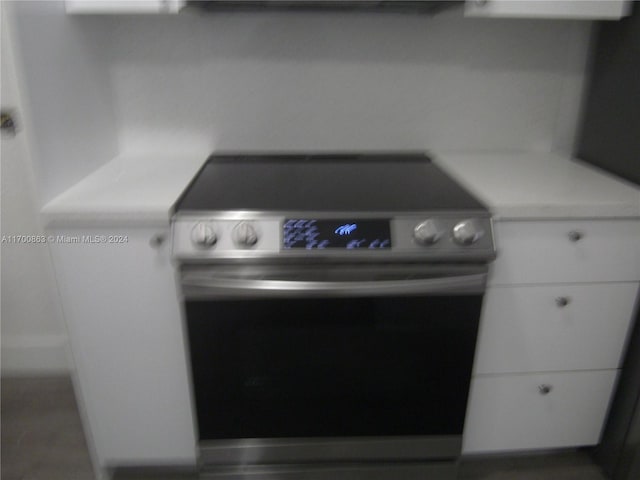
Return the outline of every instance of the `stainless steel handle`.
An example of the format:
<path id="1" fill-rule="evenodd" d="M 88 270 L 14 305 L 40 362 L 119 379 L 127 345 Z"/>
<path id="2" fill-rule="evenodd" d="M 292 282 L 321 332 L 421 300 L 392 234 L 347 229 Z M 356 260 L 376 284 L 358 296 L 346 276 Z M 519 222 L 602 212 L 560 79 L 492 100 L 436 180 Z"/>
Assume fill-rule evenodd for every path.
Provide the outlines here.
<path id="1" fill-rule="evenodd" d="M 212 275 L 205 276 L 187 273 L 182 276 L 183 295 L 187 298 L 217 297 L 221 298 L 246 296 L 251 297 L 295 297 L 318 296 L 366 296 L 397 295 L 482 293 L 486 284 L 486 273 L 457 276 L 432 278 L 374 281 L 308 281 L 255 279 L 220 277 Z"/>
<path id="2" fill-rule="evenodd" d="M 584 233 L 580 231 L 574 230 L 573 230 L 568 233 L 568 237 L 571 242 L 577 242 L 583 238 L 584 237 Z"/>
<path id="3" fill-rule="evenodd" d="M 541 395 L 546 395 L 550 393 L 552 391 L 553 387 L 554 386 L 546 384 L 542 384 L 538 386 L 538 390 Z"/>
<path id="4" fill-rule="evenodd" d="M 556 305 L 561 308 L 565 307 L 566 306 L 570 303 L 571 300 L 570 297 L 566 297 L 562 296 L 564 297 L 557 297 L 555 300 Z"/>

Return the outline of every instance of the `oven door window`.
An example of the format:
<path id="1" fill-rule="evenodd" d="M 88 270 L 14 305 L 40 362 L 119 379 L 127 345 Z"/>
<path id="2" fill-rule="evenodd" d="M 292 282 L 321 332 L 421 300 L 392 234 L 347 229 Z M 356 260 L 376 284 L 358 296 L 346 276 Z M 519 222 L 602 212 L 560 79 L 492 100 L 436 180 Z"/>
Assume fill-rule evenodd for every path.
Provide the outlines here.
<path id="1" fill-rule="evenodd" d="M 192 371 L 200 439 L 418 435 L 458 435 L 462 432 L 482 298 L 480 294 L 447 296 L 242 300 L 203 300 L 186 302 Z"/>

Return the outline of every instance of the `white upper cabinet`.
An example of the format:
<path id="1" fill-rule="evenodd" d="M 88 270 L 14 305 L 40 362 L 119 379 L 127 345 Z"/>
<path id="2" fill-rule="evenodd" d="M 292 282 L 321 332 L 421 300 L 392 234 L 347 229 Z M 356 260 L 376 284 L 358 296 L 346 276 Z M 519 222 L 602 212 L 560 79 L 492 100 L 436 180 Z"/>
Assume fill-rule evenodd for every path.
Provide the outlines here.
<path id="1" fill-rule="evenodd" d="M 465 15 L 479 17 L 512 17 L 582 19 L 601 20 L 622 18 L 630 13 L 631 5 L 631 0 L 480 0 L 466 0 Z M 185 6 L 186 0 L 65 0 L 66 10 L 68 14 L 134 14 L 177 13 Z"/>
<path id="2" fill-rule="evenodd" d="M 478 17 L 551 18 L 604 20 L 608 19 L 613 20 L 622 18 L 630 13 L 631 2 L 627 0 L 560 0 L 556 1 L 548 0 L 467 0 L 465 7 L 465 15 Z"/>
<path id="3" fill-rule="evenodd" d="M 185 3 L 185 0 L 65 0 L 65 4 L 66 12 L 70 14 L 143 14 L 166 13 L 178 13 Z"/>

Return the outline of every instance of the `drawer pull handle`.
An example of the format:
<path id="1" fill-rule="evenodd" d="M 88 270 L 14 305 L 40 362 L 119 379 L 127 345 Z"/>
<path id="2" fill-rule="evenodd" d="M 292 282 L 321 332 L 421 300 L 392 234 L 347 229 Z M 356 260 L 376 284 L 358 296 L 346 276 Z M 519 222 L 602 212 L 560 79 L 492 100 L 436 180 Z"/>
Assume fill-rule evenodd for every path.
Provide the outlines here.
<path id="1" fill-rule="evenodd" d="M 557 297 L 555 300 L 556 305 L 560 308 L 566 307 L 570 302 L 572 300 L 568 297 Z"/>
<path id="2" fill-rule="evenodd" d="M 584 237 L 584 233 L 576 230 L 573 230 L 568 233 L 568 237 L 571 242 L 577 242 L 583 238 Z"/>
<path id="3" fill-rule="evenodd" d="M 546 395 L 550 393 L 552 391 L 553 387 L 551 385 L 545 384 L 543 384 L 538 386 L 538 390 L 541 395 Z"/>
<path id="4" fill-rule="evenodd" d="M 164 234 L 155 234 L 150 238 L 149 243 L 152 248 L 158 248 L 162 246 L 165 241 L 166 238 Z"/>

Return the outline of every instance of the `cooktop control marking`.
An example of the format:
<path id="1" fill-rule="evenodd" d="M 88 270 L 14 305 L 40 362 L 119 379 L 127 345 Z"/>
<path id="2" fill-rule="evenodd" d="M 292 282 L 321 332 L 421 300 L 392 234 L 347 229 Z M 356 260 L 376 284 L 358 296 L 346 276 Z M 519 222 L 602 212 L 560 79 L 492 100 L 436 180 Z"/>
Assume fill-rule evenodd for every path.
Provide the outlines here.
<path id="1" fill-rule="evenodd" d="M 357 229 L 357 224 L 345 224 L 340 226 L 333 232 L 339 235 L 350 235 L 353 231 Z"/>

